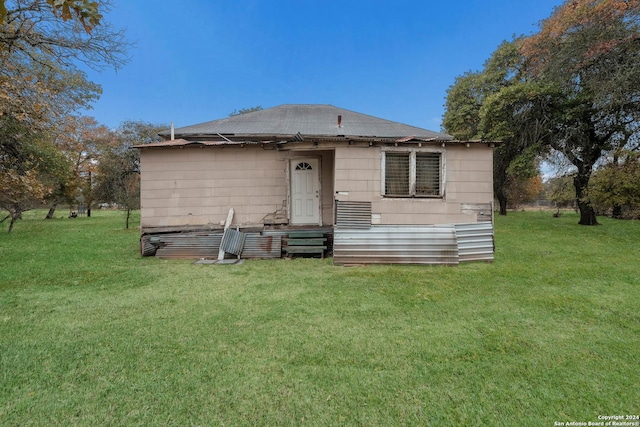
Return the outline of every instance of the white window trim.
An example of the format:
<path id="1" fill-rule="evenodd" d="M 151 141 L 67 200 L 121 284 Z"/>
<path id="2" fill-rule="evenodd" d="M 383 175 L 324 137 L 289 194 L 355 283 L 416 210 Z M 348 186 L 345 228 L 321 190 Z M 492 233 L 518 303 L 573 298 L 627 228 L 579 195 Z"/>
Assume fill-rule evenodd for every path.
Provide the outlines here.
<path id="1" fill-rule="evenodd" d="M 445 196 L 446 180 L 446 150 L 441 148 L 424 148 L 402 147 L 383 147 L 381 150 L 381 193 L 382 198 L 397 199 L 443 199 Z M 385 195 L 386 165 L 385 161 L 387 152 L 408 152 L 410 155 L 409 170 L 409 184 L 410 194 L 404 197 L 400 196 L 389 196 Z M 416 153 L 438 153 L 440 156 L 440 191 L 439 195 L 435 196 L 415 195 L 416 185 Z"/>

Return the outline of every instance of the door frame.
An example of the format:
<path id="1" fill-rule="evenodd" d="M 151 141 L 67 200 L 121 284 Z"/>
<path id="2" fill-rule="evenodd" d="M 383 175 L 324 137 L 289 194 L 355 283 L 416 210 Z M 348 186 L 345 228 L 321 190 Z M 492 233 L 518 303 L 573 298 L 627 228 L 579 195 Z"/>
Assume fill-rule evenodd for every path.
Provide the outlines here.
<path id="1" fill-rule="evenodd" d="M 312 225 L 310 224 L 294 224 L 292 220 L 293 216 L 293 209 L 292 186 L 293 180 L 292 176 L 293 170 L 292 166 L 294 162 L 296 163 L 307 160 L 313 160 L 317 162 L 317 175 L 318 197 L 318 226 L 322 226 L 323 222 L 322 213 L 322 158 L 319 156 L 300 155 L 293 157 L 289 157 L 287 163 L 287 195 L 288 201 L 287 205 L 288 209 L 289 225 Z"/>

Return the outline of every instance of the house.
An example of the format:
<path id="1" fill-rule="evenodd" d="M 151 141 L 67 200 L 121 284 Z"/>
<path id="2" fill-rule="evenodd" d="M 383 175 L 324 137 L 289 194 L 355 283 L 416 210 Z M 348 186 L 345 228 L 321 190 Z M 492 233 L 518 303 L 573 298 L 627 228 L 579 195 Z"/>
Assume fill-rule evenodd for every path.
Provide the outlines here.
<path id="1" fill-rule="evenodd" d="M 231 228 L 254 237 L 246 254 L 242 252 L 236 255 L 263 257 L 295 252 L 294 247 L 287 243 L 293 232 L 323 233 L 319 236 L 338 264 L 363 263 L 439 263 L 456 264 L 463 260 L 493 260 L 493 143 L 480 141 L 458 141 L 447 135 L 327 105 L 283 105 L 176 129 L 159 134 L 164 141 L 139 146 L 141 161 L 141 225 L 143 253 L 165 256 L 215 256 L 220 248 L 223 228 L 232 208 Z"/>

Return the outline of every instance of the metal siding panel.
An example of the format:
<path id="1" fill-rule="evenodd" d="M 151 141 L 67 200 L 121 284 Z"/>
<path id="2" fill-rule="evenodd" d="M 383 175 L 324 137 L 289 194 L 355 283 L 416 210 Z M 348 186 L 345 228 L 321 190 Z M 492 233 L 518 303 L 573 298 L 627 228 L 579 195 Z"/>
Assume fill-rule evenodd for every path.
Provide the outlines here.
<path id="1" fill-rule="evenodd" d="M 242 251 L 245 242 L 246 234 L 236 230 L 229 228 L 224 230 L 220 249 L 227 253 L 230 253 L 235 255 L 239 255 Z"/>
<path id="2" fill-rule="evenodd" d="M 336 228 L 334 236 L 334 264 L 359 263 L 439 264 L 458 265 L 458 250 L 454 226 L 375 226 L 365 230 Z"/>
<path id="3" fill-rule="evenodd" d="M 282 235 L 262 235 L 259 233 L 247 233 L 243 249 L 241 254 L 241 258 L 280 258 L 282 254 Z"/>
<path id="4" fill-rule="evenodd" d="M 180 233 L 146 236 L 158 248 L 155 255 L 164 258 L 217 258 L 223 234 L 219 233 Z M 256 232 L 257 233 L 245 233 L 245 239 L 241 254 L 241 258 L 281 258 L 282 236 L 287 232 L 265 232 L 264 234 Z"/>
<path id="5" fill-rule="evenodd" d="M 174 234 L 169 234 L 153 236 L 155 241 L 157 241 L 158 248 L 156 252 L 156 257 L 169 258 L 196 258 L 217 257 L 222 237 L 222 234 L 179 233 Z"/>
<path id="6" fill-rule="evenodd" d="M 371 225 L 371 202 L 362 202 L 340 201 L 336 200 L 336 227 L 351 228 L 369 228 Z"/>
<path id="7" fill-rule="evenodd" d="M 153 244 L 151 240 L 151 236 L 141 236 L 140 242 L 141 246 L 141 255 L 144 256 L 154 256 L 157 250 L 157 246 Z"/>
<path id="8" fill-rule="evenodd" d="M 460 262 L 479 261 L 494 261 L 494 241 L 493 224 L 490 222 L 478 222 L 480 223 L 460 224 L 456 224 L 455 227 L 459 250 Z"/>
<path id="9" fill-rule="evenodd" d="M 494 239 L 492 222 L 460 224 L 448 226 L 374 226 L 368 229 L 356 229 L 334 228 L 334 260 L 335 264 L 356 263 L 444 264 L 454 265 L 461 262 L 494 260 Z M 157 247 L 156 256 L 167 258 L 203 258 L 216 257 L 222 240 L 222 233 L 198 233 L 194 232 L 144 236 L 145 243 L 152 244 Z M 286 230 L 266 230 L 260 233 L 246 233 L 244 247 L 241 254 L 242 258 L 279 258 L 282 252 L 281 239 L 289 232 Z"/>

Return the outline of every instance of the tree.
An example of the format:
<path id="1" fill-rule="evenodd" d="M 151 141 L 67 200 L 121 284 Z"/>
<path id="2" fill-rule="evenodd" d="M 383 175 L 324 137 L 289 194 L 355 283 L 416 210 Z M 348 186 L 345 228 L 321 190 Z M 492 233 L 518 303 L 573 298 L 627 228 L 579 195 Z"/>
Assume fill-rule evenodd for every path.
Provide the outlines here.
<path id="1" fill-rule="evenodd" d="M 96 197 L 105 202 L 115 203 L 122 209 L 126 211 L 126 227 L 128 230 L 131 210 L 140 208 L 140 160 L 138 150 L 133 148 L 135 145 L 151 143 L 160 140 L 158 133 L 168 127 L 164 125 L 157 125 L 145 122 L 128 121 L 123 123 L 115 133 L 116 143 L 104 154 L 99 163 L 97 177 L 97 185 L 95 191 Z"/>
<path id="2" fill-rule="evenodd" d="M 556 8 L 552 16 L 543 22 L 539 32 L 525 40 L 520 50 L 526 59 L 529 74 L 543 89 L 540 93 L 553 93 L 553 97 L 544 98 L 544 102 L 532 107 L 549 119 L 546 124 L 552 137 L 547 140 L 550 147 L 565 157 L 575 168 L 574 180 L 575 195 L 580 214 L 580 225 L 597 225 L 596 215 L 587 191 L 593 170 L 604 154 L 624 147 L 637 132 L 637 123 L 640 118 L 640 88 L 637 83 L 640 79 L 640 0 L 571 0 Z"/>
<path id="3" fill-rule="evenodd" d="M 0 26 L 0 51 L 6 54 L 14 55 L 18 53 L 28 56 L 36 62 L 43 58 L 52 63 L 69 68 L 80 62 L 97 69 L 102 69 L 106 66 L 118 69 L 128 61 L 126 50 L 129 45 L 122 30 L 115 30 L 107 21 L 103 20 L 98 8 L 105 13 L 111 10 L 110 0 L 101 0 L 100 3 L 83 0 L 9 0 L 5 5 L 4 21 Z M 78 21 L 83 28 L 78 29 Z M 60 3 L 59 7 L 53 6 Z"/>
<path id="4" fill-rule="evenodd" d="M 91 11 L 86 16 L 82 14 L 85 9 L 97 10 L 97 3 L 84 1 L 44 0 L 15 0 L 2 3 L 5 7 L 4 22 L 0 27 L 0 115 L 9 115 L 39 129 L 47 128 L 56 120 L 80 108 L 86 109 L 100 94 L 102 88 L 86 79 L 86 74 L 77 67 L 80 63 L 98 70 L 108 67 L 119 68 L 127 62 L 126 50 L 129 46 L 122 31 L 116 31 L 106 22 L 100 19 L 91 21 Z M 77 20 L 69 17 L 73 10 L 96 26 L 89 32 L 78 29 Z M 111 4 L 107 0 L 99 2 L 101 11 L 108 11 Z M 54 15 L 56 10 L 60 12 L 63 20 Z"/>
<path id="5" fill-rule="evenodd" d="M 57 184 L 58 191 L 66 178 L 60 167 L 63 163 L 60 156 L 49 155 L 53 136 L 60 127 L 61 120 L 79 109 L 86 109 L 101 94 L 100 86 L 87 80 L 86 74 L 78 68 L 81 63 L 98 70 L 108 67 L 119 68 L 127 62 L 126 51 L 128 45 L 122 31 L 114 31 L 99 13 L 109 11 L 110 1 L 92 2 L 81 0 L 15 0 L 0 2 L 0 122 L 0 172 L 13 183 L 11 200 L 20 200 L 20 206 L 33 196 L 52 195 Z M 51 160 L 51 165 L 42 164 Z"/>
<path id="6" fill-rule="evenodd" d="M 619 153 L 620 161 L 609 163 L 595 172 L 589 186 L 588 193 L 595 207 L 602 211 L 611 211 L 614 218 L 640 218 L 640 153 L 628 152 Z M 619 207 L 617 213 L 615 207 Z"/>
<path id="7" fill-rule="evenodd" d="M 21 185 L 11 185 L 13 204 L 1 206 L 9 209 L 14 220 L 18 218 L 26 205 L 27 200 L 40 199 L 53 193 L 52 182 L 62 182 L 67 180 L 59 150 L 54 156 L 51 150 L 56 148 L 51 143 L 56 125 L 62 117 L 77 108 L 89 106 L 90 102 L 97 97 L 99 88 L 85 79 L 83 73 L 63 69 L 52 63 L 44 62 L 34 62 L 27 58 L 8 58 L 9 54 L 5 52 L 0 54 L 0 142 L 2 154 L 0 158 L 0 167 L 5 177 L 14 176 L 12 183 Z M 46 178 L 47 182 L 36 183 L 35 180 Z M 30 172 L 29 165 L 37 170 Z M 51 165 L 42 164 L 51 160 Z M 17 194 L 22 190 L 25 194 Z"/>
<path id="8" fill-rule="evenodd" d="M 10 219 L 8 232 L 11 232 L 16 221 L 21 218 L 23 212 L 42 202 L 45 197 L 51 193 L 52 189 L 48 183 L 65 179 L 64 177 L 70 170 L 67 160 L 54 145 L 49 142 L 43 135 L 31 129 L 24 124 L 10 117 L 0 116 L 0 128 L 5 133 L 0 142 L 0 209 L 9 212 L 3 220 Z"/>
<path id="9" fill-rule="evenodd" d="M 119 127 L 116 132 L 117 139 L 120 146 L 124 149 L 129 149 L 136 145 L 147 144 L 160 141 L 161 139 L 158 134 L 162 131 L 167 129 L 167 124 L 154 124 L 149 122 L 139 121 L 124 121 Z"/>
<path id="10" fill-rule="evenodd" d="M 139 208 L 140 204 L 139 167 L 139 161 L 138 154 L 132 149 L 126 149 L 122 150 L 116 149 L 110 151 L 103 156 L 99 165 L 98 171 L 96 191 L 97 197 L 106 202 L 115 203 L 122 209 L 126 211 L 126 228 L 129 229 L 129 223 L 131 210 Z"/>
<path id="11" fill-rule="evenodd" d="M 544 139 L 548 136 L 543 125 L 545 117 L 530 106 L 540 103 L 540 96 L 535 90 L 535 84 L 525 81 L 506 86 L 487 98 L 480 110 L 481 127 L 489 139 L 497 139 L 503 141 L 494 152 L 494 191 L 498 200 L 501 215 L 506 215 L 506 211 L 510 193 L 509 186 L 524 185 L 529 180 L 539 175 L 538 164 L 538 159 L 543 152 Z"/>
<path id="12" fill-rule="evenodd" d="M 461 140 L 478 139 L 501 141 L 494 153 L 494 192 L 499 204 L 499 213 L 506 216 L 509 193 L 516 194 L 509 187 L 525 186 L 527 181 L 538 175 L 535 150 L 542 134 L 532 132 L 518 122 L 532 118 L 517 114 L 529 100 L 522 100 L 522 95 L 530 89 L 523 70 L 524 66 L 523 57 L 519 52 L 520 38 L 509 42 L 504 41 L 486 62 L 481 72 L 468 72 L 457 78 L 454 84 L 447 91 L 446 109 L 443 121 L 444 130 Z M 517 161 L 517 169 L 511 168 L 511 164 Z"/>
<path id="13" fill-rule="evenodd" d="M 30 58 L 19 55 L 0 54 L 0 115 L 9 116 L 16 120 L 23 122 L 31 128 L 43 131 L 55 126 L 56 121 L 79 108 L 88 108 L 93 101 L 97 99 L 101 91 L 99 86 L 86 80 L 85 74 L 77 70 L 63 68 L 52 62 L 47 62 L 43 59 L 37 62 Z"/>
<path id="14" fill-rule="evenodd" d="M 512 208 L 516 208 L 524 204 L 531 203 L 537 200 L 543 189 L 542 178 L 538 175 L 526 179 L 515 177 L 510 179 L 507 185 L 507 194 L 509 202 Z"/>
<path id="15" fill-rule="evenodd" d="M 447 94 L 442 126 L 444 131 L 461 140 L 470 140 L 481 138 L 479 111 L 487 95 L 491 93 L 491 89 L 486 83 L 485 75 L 481 72 L 473 72 L 469 71 L 455 79 L 454 84 L 447 89 Z"/>
<path id="16" fill-rule="evenodd" d="M 74 18 L 80 22 L 86 32 L 91 32 L 93 27 L 99 25 L 102 17 L 99 11 L 99 6 L 98 2 L 87 0 L 47 0 L 46 4 L 50 5 L 54 15 L 59 16 L 62 20 L 67 21 Z M 0 0 L 0 24 L 5 24 L 8 13 L 5 0 Z"/>
<path id="17" fill-rule="evenodd" d="M 511 46 L 503 44 L 490 59 L 497 59 L 498 70 L 505 70 L 504 84 L 497 86 L 487 85 L 481 92 L 479 112 L 481 119 L 477 124 L 480 136 L 502 139 L 505 153 L 496 150 L 496 171 L 507 170 L 513 156 L 531 149 L 543 154 L 548 149 L 567 159 L 574 168 L 573 183 L 582 225 L 594 225 L 598 223 L 587 190 L 592 172 L 605 154 L 616 152 L 638 138 L 640 115 L 640 34 L 640 0 L 567 0 L 546 20 L 542 22 L 539 33 L 518 40 Z M 495 174 L 496 193 L 502 208 L 501 193 L 503 175 Z M 503 50 L 515 57 L 514 67 L 501 60 Z M 482 74 L 488 75 L 488 66 Z"/>
<path id="18" fill-rule="evenodd" d="M 93 203 L 92 186 L 92 179 L 97 171 L 97 166 L 102 155 L 114 142 L 113 132 L 105 126 L 98 123 L 94 118 L 85 116 L 68 116 L 61 121 L 60 128 L 55 135 L 54 142 L 70 163 L 71 172 L 66 180 L 54 183 L 52 193 L 49 197 L 50 209 L 46 217 L 48 219 L 52 218 L 58 203 L 67 203 L 71 207 L 75 205 L 78 198 L 82 198 L 87 209 L 87 216 L 91 217 L 91 208 Z"/>
<path id="19" fill-rule="evenodd" d="M 573 187 L 573 177 L 570 175 L 564 175 L 551 178 L 544 185 L 544 190 L 547 200 L 553 202 L 558 212 L 560 208 L 571 206 L 575 203 L 575 191 Z"/>

